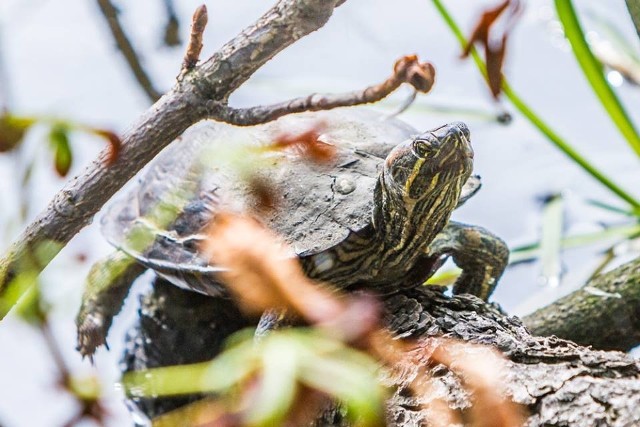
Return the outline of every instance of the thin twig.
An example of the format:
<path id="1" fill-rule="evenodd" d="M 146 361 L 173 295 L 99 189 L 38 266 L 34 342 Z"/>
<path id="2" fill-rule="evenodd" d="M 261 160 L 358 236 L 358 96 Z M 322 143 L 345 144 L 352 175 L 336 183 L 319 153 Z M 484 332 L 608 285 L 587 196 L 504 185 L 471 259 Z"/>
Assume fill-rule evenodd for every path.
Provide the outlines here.
<path id="1" fill-rule="evenodd" d="M 385 116 L 388 120 L 389 119 L 396 117 L 406 111 L 413 104 L 417 97 L 417 91 L 414 87 L 408 96 L 397 109 Z"/>
<path id="2" fill-rule="evenodd" d="M 48 348 L 60 377 L 61 383 L 65 385 L 68 384 L 71 374 L 59 348 L 48 320 L 45 319 L 41 326 L 41 330 L 46 344 Z"/>
<path id="3" fill-rule="evenodd" d="M 139 84 L 146 94 L 149 99 L 153 102 L 157 101 L 162 95 L 158 90 L 156 90 L 147 73 L 143 67 L 135 50 L 123 28 L 118 18 L 118 9 L 108 0 L 97 0 L 98 4 L 103 15 L 107 21 L 112 34 L 118 48 L 121 52 Z"/>
<path id="4" fill-rule="evenodd" d="M 164 0 L 163 3 L 165 7 L 165 11 L 167 16 L 167 22 L 165 26 L 164 42 L 166 46 L 174 47 L 180 45 L 181 41 L 179 33 L 180 28 L 180 24 L 174 7 L 173 0 Z"/>
<path id="5" fill-rule="evenodd" d="M 40 328 L 46 344 L 51 355 L 59 376 L 59 383 L 61 387 L 77 400 L 79 409 L 64 425 L 64 427 L 76 425 L 87 418 L 92 419 L 98 426 L 105 426 L 104 419 L 106 413 L 98 399 L 88 397 L 78 393 L 77 389 L 74 388 L 72 374 L 64 358 L 57 341 L 53 333 L 50 322 L 48 318 L 44 318 Z"/>
<path id="6" fill-rule="evenodd" d="M 192 18 L 191 30 L 190 37 L 182 65 L 181 76 L 190 71 L 194 68 L 199 60 L 200 55 L 203 45 L 202 39 L 204 30 L 205 30 L 208 20 L 208 15 L 206 5 L 202 5 L 196 9 Z"/>
<path id="7" fill-rule="evenodd" d="M 403 83 L 408 83 L 418 91 L 425 93 L 429 92 L 435 80 L 435 70 L 432 64 L 425 62 L 420 63 L 415 55 L 403 57 L 396 62 L 393 73 L 390 77 L 380 84 L 368 87 L 363 90 L 337 94 L 314 94 L 266 106 L 260 106 L 243 109 L 238 109 L 221 104 L 211 112 L 214 117 L 225 122 L 240 126 L 250 126 L 268 122 L 289 114 L 311 111 L 327 110 L 342 107 L 376 102 L 384 98 L 394 91 Z"/>

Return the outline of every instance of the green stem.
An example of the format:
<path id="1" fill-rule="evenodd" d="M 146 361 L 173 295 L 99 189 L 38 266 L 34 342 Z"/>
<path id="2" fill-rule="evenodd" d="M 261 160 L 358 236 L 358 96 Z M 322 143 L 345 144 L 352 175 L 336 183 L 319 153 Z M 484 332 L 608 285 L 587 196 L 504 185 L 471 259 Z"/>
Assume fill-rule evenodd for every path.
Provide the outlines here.
<path id="1" fill-rule="evenodd" d="M 571 0 L 555 0 L 556 11 L 563 26 L 565 35 L 569 41 L 575 56 L 584 74 L 601 103 L 614 123 L 636 153 L 640 156 L 640 137 L 625 109 L 604 76 L 602 64 L 598 61 L 590 49 L 573 6 Z"/>
<path id="2" fill-rule="evenodd" d="M 554 131 L 531 109 L 527 105 L 513 90 L 505 79 L 503 79 L 502 88 L 505 95 L 518 110 L 543 134 L 559 149 L 581 167 L 589 174 L 606 187 L 634 208 L 634 211 L 640 211 L 640 202 L 633 197 L 612 181 L 604 174 L 597 169 Z M 464 48 L 467 44 L 467 40 L 459 27 L 440 0 L 432 0 L 435 6 L 449 27 L 460 44 Z M 483 76 L 487 78 L 486 66 L 475 48 L 471 48 L 471 55 L 474 62 Z"/>

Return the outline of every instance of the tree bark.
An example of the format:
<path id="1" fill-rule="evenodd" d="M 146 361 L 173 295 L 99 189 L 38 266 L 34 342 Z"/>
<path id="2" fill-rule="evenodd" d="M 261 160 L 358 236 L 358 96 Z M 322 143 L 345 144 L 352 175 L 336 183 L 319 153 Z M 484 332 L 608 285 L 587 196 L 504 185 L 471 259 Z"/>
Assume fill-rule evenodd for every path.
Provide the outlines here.
<path id="1" fill-rule="evenodd" d="M 468 295 L 446 297 L 439 288 L 424 287 L 395 294 L 385 299 L 386 323 L 398 337 L 415 339 L 442 336 L 495 347 L 508 359 L 502 378 L 511 399 L 529 408 L 528 426 L 567 426 L 572 425 L 631 426 L 640 424 L 640 365 L 624 353 L 599 351 L 554 337 L 533 337 L 516 317 L 507 317 L 499 308 Z M 228 332 L 247 324 L 247 320 L 229 313 L 230 304 L 179 289 L 159 279 L 152 293 L 144 297 L 139 322 L 131 332 L 127 344 L 125 360 L 128 370 L 206 360 L 217 354 L 223 326 Z M 388 403 L 388 424 L 394 426 L 419 426 L 427 418 L 421 404 L 429 400 L 430 396 L 418 397 L 408 391 L 412 378 L 423 366 L 415 362 L 397 368 L 384 382 L 397 389 Z M 459 377 L 439 365 L 431 369 L 435 388 L 451 408 L 462 409 L 463 413 L 470 408 L 472 396 L 462 385 Z M 150 416 L 156 416 L 196 398 L 146 400 L 137 404 Z M 321 417 L 320 425 L 346 425 L 338 410 L 330 410 Z M 216 314 L 217 307 L 225 307 Z"/>
<path id="2" fill-rule="evenodd" d="M 636 259 L 607 273 L 597 276 L 580 289 L 523 318 L 523 322 L 533 334 L 544 336 L 553 335 L 604 350 L 618 350 L 627 351 L 640 344 L 640 259 Z"/>

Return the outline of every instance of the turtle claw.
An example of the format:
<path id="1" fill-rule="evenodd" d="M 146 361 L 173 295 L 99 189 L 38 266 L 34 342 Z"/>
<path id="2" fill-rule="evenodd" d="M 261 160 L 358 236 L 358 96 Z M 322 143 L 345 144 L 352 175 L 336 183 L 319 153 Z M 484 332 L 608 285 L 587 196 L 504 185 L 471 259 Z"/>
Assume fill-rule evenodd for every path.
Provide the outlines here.
<path id="1" fill-rule="evenodd" d="M 450 221 L 444 229 L 437 235 L 428 248 L 428 255 L 441 257 L 445 255 L 451 256 L 456 265 L 463 271 L 456 281 L 453 287 L 453 294 L 472 294 L 486 301 L 496 286 L 498 281 L 508 264 L 509 254 L 508 247 L 504 241 L 483 228 Z"/>
<path id="2" fill-rule="evenodd" d="M 108 349 L 106 338 L 109 326 L 100 315 L 94 314 L 90 314 L 77 323 L 77 343 L 76 350 L 81 354 L 82 358 L 88 357 L 91 363 L 94 364 L 93 357 L 98 347 L 103 345 Z"/>

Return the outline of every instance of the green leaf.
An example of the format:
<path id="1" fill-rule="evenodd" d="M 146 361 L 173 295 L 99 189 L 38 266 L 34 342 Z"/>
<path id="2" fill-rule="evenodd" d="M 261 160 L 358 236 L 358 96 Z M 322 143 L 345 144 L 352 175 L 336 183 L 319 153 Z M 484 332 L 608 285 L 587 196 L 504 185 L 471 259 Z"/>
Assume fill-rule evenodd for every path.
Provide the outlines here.
<path id="1" fill-rule="evenodd" d="M 211 361 L 186 365 L 155 368 L 147 370 L 126 372 L 123 376 L 122 381 L 126 394 L 131 397 L 148 397 L 167 396 L 197 393 L 223 392 L 243 381 L 256 370 L 256 357 L 252 340 L 248 340 L 226 350 Z"/>
<path id="2" fill-rule="evenodd" d="M 239 404 L 232 404 L 234 397 L 242 396 L 247 386 L 258 385 L 257 393 L 243 415 L 249 425 L 260 426 L 281 425 L 300 389 L 299 383 L 323 392 L 343 403 L 350 417 L 358 422 L 360 426 L 380 425 L 383 415 L 383 406 L 386 389 L 379 384 L 377 377 L 378 364 L 370 357 L 321 332 L 305 328 L 272 331 L 258 342 L 245 331 L 235 335 L 232 344 L 210 362 L 181 366 L 166 367 L 125 373 L 122 381 L 127 395 L 133 397 L 178 395 L 188 393 L 219 393 L 224 406 L 230 411 L 236 411 Z"/>
<path id="3" fill-rule="evenodd" d="M 9 312 L 18 302 L 21 298 L 35 286 L 37 279 L 37 275 L 34 274 L 27 271 L 18 275 L 12 280 L 10 282 L 5 290 L 0 297 L 0 319 L 4 318 Z"/>
<path id="4" fill-rule="evenodd" d="M 452 285 L 455 281 L 461 274 L 462 270 L 458 268 L 453 268 L 442 271 L 439 271 L 434 275 L 427 280 L 425 284 L 427 285 L 446 286 Z"/>
<path id="5" fill-rule="evenodd" d="M 68 129 L 66 126 L 59 124 L 54 124 L 50 130 L 49 137 L 54 156 L 54 165 L 58 174 L 63 177 L 68 173 L 72 163 L 72 154 L 69 141 L 68 133 Z"/>
<path id="6" fill-rule="evenodd" d="M 7 113 L 0 115 L 0 152 L 6 152 L 15 149 L 22 141 L 26 132 L 36 121 L 34 118 L 24 117 L 17 117 Z"/>
<path id="7" fill-rule="evenodd" d="M 377 374 L 378 366 L 371 358 L 350 348 L 345 348 L 333 354 L 309 354 L 306 358 L 301 358 L 306 364 L 300 368 L 300 380 L 308 386 L 326 393 L 341 402 L 347 410 L 349 418 L 358 421 L 358 425 L 381 425 L 386 394 L 384 389 L 379 382 Z"/>
<path id="8" fill-rule="evenodd" d="M 17 285 L 18 288 L 27 289 L 22 293 L 15 306 L 15 313 L 21 318 L 28 323 L 38 326 L 43 324 L 46 318 L 46 314 L 43 309 L 41 301 L 41 295 L 39 285 L 36 278 L 31 274 L 22 274 L 16 279 L 23 282 Z"/>
<path id="9" fill-rule="evenodd" d="M 294 400 L 297 389 L 298 362 L 300 345 L 294 338 L 287 336 L 275 336 L 271 339 L 265 339 L 264 345 L 260 346 L 262 363 L 259 379 L 259 390 L 247 414 L 247 419 L 250 425 L 280 425 L 285 417 Z"/>

